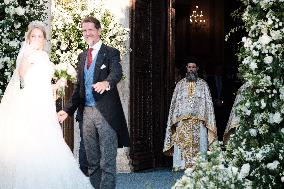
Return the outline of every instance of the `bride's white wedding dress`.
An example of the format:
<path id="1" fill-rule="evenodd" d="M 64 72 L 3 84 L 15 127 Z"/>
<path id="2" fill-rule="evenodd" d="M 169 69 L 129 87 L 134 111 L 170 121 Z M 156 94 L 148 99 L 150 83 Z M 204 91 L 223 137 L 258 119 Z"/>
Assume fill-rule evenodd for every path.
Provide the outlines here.
<path id="1" fill-rule="evenodd" d="M 51 79 L 54 72 L 54 65 L 50 62 L 47 54 L 43 51 L 38 51 L 30 57 L 30 61 L 34 64 L 28 69 L 24 78 L 24 88 L 20 89 L 19 77 L 16 69 L 6 89 L 0 105 L 0 189 L 93 189 L 88 178 L 83 175 L 79 168 L 78 164 L 69 148 L 63 138 L 61 128 L 58 122 L 56 113 L 55 104 L 52 93 Z"/>

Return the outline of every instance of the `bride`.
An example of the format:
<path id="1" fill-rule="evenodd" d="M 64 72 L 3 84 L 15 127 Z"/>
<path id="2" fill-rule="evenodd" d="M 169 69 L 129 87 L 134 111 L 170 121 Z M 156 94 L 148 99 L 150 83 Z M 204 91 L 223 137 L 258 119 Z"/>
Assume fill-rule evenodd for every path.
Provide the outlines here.
<path id="1" fill-rule="evenodd" d="M 35 21 L 31 23 L 30 22 L 24 43 L 17 58 L 16 68 L 3 96 L 0 106 L 0 189 L 92 189 L 89 179 L 83 175 L 79 168 L 77 163 L 63 138 L 60 126 L 58 122 L 53 94 L 53 90 L 56 85 L 52 86 L 51 81 L 54 71 L 54 66 L 49 60 L 48 54 L 43 50 L 46 40 L 46 32 L 44 24 L 41 22 Z"/>

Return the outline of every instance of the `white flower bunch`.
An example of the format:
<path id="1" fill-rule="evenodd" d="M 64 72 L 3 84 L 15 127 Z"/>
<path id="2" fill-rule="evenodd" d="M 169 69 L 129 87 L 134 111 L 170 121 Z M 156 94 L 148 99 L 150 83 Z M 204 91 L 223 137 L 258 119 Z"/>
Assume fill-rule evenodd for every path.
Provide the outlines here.
<path id="1" fill-rule="evenodd" d="M 257 135 L 257 130 L 255 129 L 250 129 L 249 132 L 252 137 L 256 137 Z"/>
<path id="2" fill-rule="evenodd" d="M 66 4 L 65 7 L 59 5 L 55 5 L 53 1 L 52 12 L 53 19 L 52 22 L 52 48 L 51 57 L 52 61 L 56 64 L 63 62 L 68 62 L 76 68 L 77 62 L 77 57 L 87 46 L 82 37 L 80 24 L 82 19 L 89 15 L 92 15 L 101 21 L 102 32 L 101 33 L 101 38 L 104 43 L 110 46 L 117 48 L 123 56 L 131 50 L 126 46 L 126 43 L 129 38 L 129 29 L 123 27 L 115 17 L 108 11 L 107 7 L 104 6 L 103 1 L 96 2 L 96 6 L 88 6 L 86 1 L 73 1 Z"/>
<path id="3" fill-rule="evenodd" d="M 55 71 L 54 78 L 59 86 L 58 90 L 59 92 L 59 96 L 62 97 L 65 95 L 65 87 L 67 87 L 67 81 L 75 82 L 76 80 L 77 73 L 75 69 L 71 64 L 66 62 L 61 62 L 63 63 L 56 64 L 55 67 Z"/>
<path id="4" fill-rule="evenodd" d="M 272 4 L 276 2 L 276 0 L 260 0 L 259 3 L 262 9 L 263 8 L 265 10 L 271 7 L 271 5 L 274 5 Z"/>
<path id="5" fill-rule="evenodd" d="M 268 45 L 272 40 L 272 38 L 266 33 L 265 33 L 259 38 L 258 42 L 263 46 Z"/>
<path id="6" fill-rule="evenodd" d="M 64 62 L 60 63 L 56 65 L 55 66 L 55 71 L 54 78 L 57 79 L 65 78 L 67 80 L 71 80 L 69 81 L 75 82 L 76 80 L 77 73 L 75 69 L 70 63 L 69 63 Z"/>
<path id="7" fill-rule="evenodd" d="M 226 162 L 226 158 L 224 157 L 224 153 L 221 148 L 219 144 L 215 142 L 212 147 L 212 151 L 209 153 L 207 153 L 207 157 L 208 161 L 201 156 L 197 159 L 196 163 L 192 168 L 188 168 L 182 178 L 178 180 L 172 188 L 173 189 L 189 189 L 193 188 L 198 189 L 209 188 L 207 189 L 224 188 L 230 188 L 241 189 L 245 188 L 249 189 L 253 187 L 251 187 L 251 181 L 248 180 L 247 177 L 250 173 L 250 164 L 244 164 L 240 169 L 233 165 Z"/>
<path id="8" fill-rule="evenodd" d="M 276 160 L 271 163 L 268 163 L 267 166 L 267 168 L 271 170 L 275 170 L 278 166 L 280 164 L 279 161 Z"/>
<path id="9" fill-rule="evenodd" d="M 244 179 L 245 178 L 249 175 L 250 169 L 250 165 L 251 164 L 247 163 L 242 166 L 238 176 L 239 176 L 240 179 Z"/>
<path id="10" fill-rule="evenodd" d="M 243 170 L 240 174 L 244 174 L 248 168 L 247 162 L 250 166 L 249 177 L 252 183 L 253 188 L 284 188 L 283 180 L 284 174 L 283 170 L 284 148 L 283 136 L 284 106 L 284 79 L 283 74 L 284 66 L 283 61 L 284 47 L 283 43 L 284 29 L 283 24 L 284 0 L 242 0 L 245 9 L 239 15 L 244 22 L 245 28 L 248 34 L 242 38 L 242 46 L 238 54 L 238 57 L 241 63 L 239 70 L 245 81 L 250 85 L 250 89 L 244 92 L 244 99 L 237 108 L 237 112 L 240 117 L 240 124 L 232 140 L 228 143 L 229 148 L 226 157 L 232 157 L 228 160 L 232 164 Z"/>
<path id="11" fill-rule="evenodd" d="M 283 119 L 280 112 L 275 112 L 277 113 L 270 113 L 269 118 L 269 123 L 274 124 L 272 123 L 276 123 L 279 124 Z"/>

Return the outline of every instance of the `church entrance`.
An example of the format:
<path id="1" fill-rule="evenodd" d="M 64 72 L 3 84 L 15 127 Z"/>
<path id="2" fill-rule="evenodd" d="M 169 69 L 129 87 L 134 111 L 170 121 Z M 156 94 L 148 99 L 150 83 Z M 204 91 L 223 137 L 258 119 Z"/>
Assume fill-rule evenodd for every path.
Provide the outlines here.
<path id="1" fill-rule="evenodd" d="M 233 42 L 225 43 L 224 38 L 225 34 L 233 27 L 230 13 L 237 8 L 236 2 L 226 2 L 219 0 L 206 0 L 200 1 L 178 0 L 133 0 L 132 3 L 130 20 L 131 32 L 130 79 L 130 131 L 131 141 L 130 154 L 134 171 L 159 167 L 171 166 L 171 158 L 165 156 L 162 152 L 167 119 L 171 98 L 176 82 L 183 77 L 185 73 L 184 60 L 194 56 L 200 66 L 199 76 L 203 78 L 208 82 L 212 95 L 214 101 L 219 98 L 224 102 L 224 107 L 218 112 L 218 107 L 216 107 L 217 119 L 217 124 L 221 135 L 226 123 L 234 97 L 234 93 L 240 84 L 237 78 L 236 80 L 237 62 L 234 53 L 236 53 L 236 46 L 231 45 L 240 41 L 240 36 L 233 36 Z M 203 11 L 204 23 L 199 25 L 195 23 L 190 23 L 190 17 L 198 5 L 197 11 Z M 222 78 L 222 84 L 217 86 L 215 84 L 215 78 Z M 226 115 L 220 117 L 217 115 Z"/>

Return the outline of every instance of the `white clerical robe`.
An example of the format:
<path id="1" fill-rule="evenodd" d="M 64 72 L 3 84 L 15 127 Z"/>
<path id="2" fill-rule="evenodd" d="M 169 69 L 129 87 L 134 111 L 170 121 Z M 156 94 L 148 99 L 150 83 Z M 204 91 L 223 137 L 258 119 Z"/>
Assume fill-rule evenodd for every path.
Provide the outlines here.
<path id="1" fill-rule="evenodd" d="M 240 118 L 237 114 L 236 111 L 236 109 L 239 104 L 244 98 L 243 94 L 244 90 L 246 90 L 249 86 L 250 85 L 246 82 L 238 89 L 236 98 L 235 99 L 230 115 L 228 121 L 223 137 L 223 141 L 226 145 L 230 137 L 230 135 L 234 133 L 235 129 L 239 126 Z"/>
<path id="2" fill-rule="evenodd" d="M 190 167 L 195 163 L 194 159 L 198 152 L 206 153 L 210 144 L 217 138 L 217 132 L 213 104 L 208 85 L 203 79 L 198 78 L 196 82 L 188 82 L 185 78 L 177 83 L 172 98 L 168 119 L 163 151 L 168 155 L 173 155 L 173 166 L 174 170 L 184 169 Z"/>

